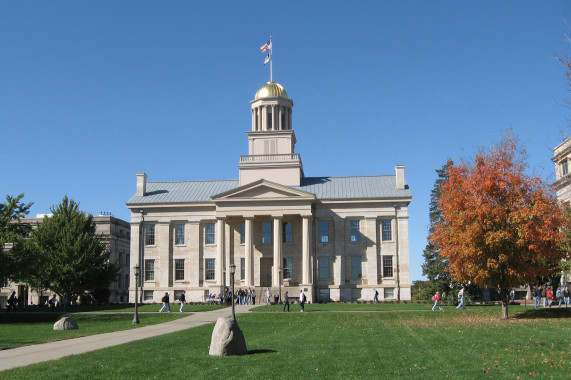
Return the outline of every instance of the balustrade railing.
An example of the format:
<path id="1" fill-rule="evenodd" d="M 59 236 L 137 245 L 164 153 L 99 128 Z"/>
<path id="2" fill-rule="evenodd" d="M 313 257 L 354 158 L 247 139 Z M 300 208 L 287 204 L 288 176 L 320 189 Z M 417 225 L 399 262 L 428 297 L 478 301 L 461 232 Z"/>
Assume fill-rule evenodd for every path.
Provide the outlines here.
<path id="1" fill-rule="evenodd" d="M 254 162 L 277 161 L 300 161 L 300 156 L 297 152 L 292 154 L 280 154 L 258 155 L 240 155 L 240 162 Z"/>

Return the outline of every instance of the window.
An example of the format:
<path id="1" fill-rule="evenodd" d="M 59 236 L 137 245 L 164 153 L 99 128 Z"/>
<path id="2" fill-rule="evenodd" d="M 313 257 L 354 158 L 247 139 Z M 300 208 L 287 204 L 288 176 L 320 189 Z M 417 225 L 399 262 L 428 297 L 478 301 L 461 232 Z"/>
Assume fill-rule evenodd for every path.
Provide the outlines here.
<path id="1" fill-rule="evenodd" d="M 245 244 L 245 223 L 241 223 L 241 229 L 240 244 Z"/>
<path id="2" fill-rule="evenodd" d="M 360 222 L 357 220 L 352 220 L 350 223 L 351 228 L 351 232 L 350 241 L 353 242 L 360 242 L 361 238 L 360 233 Z"/>
<path id="3" fill-rule="evenodd" d="M 183 224 L 176 224 L 175 227 L 175 244 L 178 245 L 183 245 L 185 242 L 184 229 L 185 225 Z"/>
<path id="4" fill-rule="evenodd" d="M 126 254 L 125 266 L 128 267 L 130 267 L 130 254 Z"/>
<path id="5" fill-rule="evenodd" d="M 283 278 L 292 278 L 293 276 L 293 259 L 291 258 L 284 258 L 283 261 Z"/>
<path id="6" fill-rule="evenodd" d="M 357 300 L 361 298 L 361 289 L 357 288 L 353 288 L 352 291 L 352 295 L 351 293 L 352 300 Z"/>
<path id="7" fill-rule="evenodd" d="M 325 301 L 329 301 L 330 299 L 330 289 L 319 289 L 319 300 Z"/>
<path id="8" fill-rule="evenodd" d="M 351 257 L 351 278 L 355 279 L 360 278 L 362 277 L 361 268 L 361 257 Z"/>
<path id="9" fill-rule="evenodd" d="M 385 288 L 384 291 L 384 297 L 385 299 L 389 299 L 394 298 L 394 288 Z"/>
<path id="10" fill-rule="evenodd" d="M 205 279 L 208 280 L 214 280 L 215 278 L 215 259 L 205 259 L 205 269 L 206 267 L 205 274 Z"/>
<path id="11" fill-rule="evenodd" d="M 319 264 L 318 268 L 319 274 L 319 279 L 329 279 L 330 277 L 330 261 L 328 257 L 320 257 L 318 260 L 318 264 Z"/>
<path id="12" fill-rule="evenodd" d="M 293 242 L 292 235 L 292 222 L 284 222 L 283 225 L 283 243 L 291 243 Z"/>
<path id="13" fill-rule="evenodd" d="M 183 259 L 175 259 L 175 280 L 180 281 L 184 280 L 184 268 L 185 260 Z"/>
<path id="14" fill-rule="evenodd" d="M 383 256 L 383 276 L 386 277 L 393 277 L 393 257 L 391 256 Z"/>
<path id="15" fill-rule="evenodd" d="M 273 119 L 272 116 L 272 112 L 267 111 L 267 128 L 268 130 L 272 130 L 273 125 L 272 123 Z"/>
<path id="16" fill-rule="evenodd" d="M 123 287 L 127 288 L 129 287 L 129 283 L 130 279 L 129 275 L 126 275 L 124 276 L 125 280 L 125 286 Z M 136 285 L 137 287 L 137 284 Z"/>
<path id="17" fill-rule="evenodd" d="M 118 264 L 120 267 L 124 265 L 124 261 L 123 260 L 124 254 L 123 252 L 119 252 L 118 263 Z"/>
<path id="18" fill-rule="evenodd" d="M 206 244 L 215 244 L 215 224 L 213 223 L 207 223 L 206 226 Z"/>
<path id="19" fill-rule="evenodd" d="M 145 260 L 145 281 L 154 281 L 154 260 Z"/>
<path id="20" fill-rule="evenodd" d="M 144 295 L 143 297 L 144 301 L 153 301 L 153 291 L 151 290 L 144 290 Z"/>
<path id="21" fill-rule="evenodd" d="M 174 290 L 174 297 L 173 301 L 176 300 L 180 300 L 180 296 L 182 295 L 183 291 L 184 290 Z"/>
<path id="22" fill-rule="evenodd" d="M 569 160 L 565 159 L 562 164 L 562 175 L 564 176 L 568 174 L 569 172 L 568 165 L 568 161 Z"/>
<path id="23" fill-rule="evenodd" d="M 319 221 L 319 241 L 322 243 L 328 243 L 329 241 L 329 222 L 327 221 Z"/>
<path id="24" fill-rule="evenodd" d="M 146 245 L 155 245 L 155 225 L 153 224 L 148 224 L 147 226 L 146 224 L 145 244 Z"/>
<path id="25" fill-rule="evenodd" d="M 123 279 L 121 274 L 120 273 L 117 277 L 117 288 L 120 289 L 123 287 L 122 284 L 122 279 Z"/>
<path id="26" fill-rule="evenodd" d="M 262 243 L 265 244 L 271 244 L 272 242 L 272 229 L 271 222 L 262 222 Z"/>
<path id="27" fill-rule="evenodd" d="M 392 239 L 392 221 L 390 220 L 382 220 L 382 240 L 385 241 L 391 241 Z"/>
<path id="28" fill-rule="evenodd" d="M 245 280 L 245 258 L 241 258 L 240 261 L 240 266 L 241 280 Z"/>

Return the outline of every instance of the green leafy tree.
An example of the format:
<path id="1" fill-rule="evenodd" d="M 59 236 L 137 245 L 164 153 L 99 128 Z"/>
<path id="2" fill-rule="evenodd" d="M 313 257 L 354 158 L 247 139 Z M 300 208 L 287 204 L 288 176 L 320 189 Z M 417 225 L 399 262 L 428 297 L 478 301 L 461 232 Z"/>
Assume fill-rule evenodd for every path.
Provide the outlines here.
<path id="1" fill-rule="evenodd" d="M 111 282 L 116 279 L 118 268 L 109 262 L 109 252 L 104 241 L 96 232 L 96 227 L 92 215 L 87 215 L 78 209 L 79 204 L 66 196 L 60 204 L 51 208 L 52 216 L 46 216 L 41 224 L 39 224 L 30 239 L 28 248 L 34 258 L 34 275 L 30 275 L 27 282 L 37 288 L 48 288 L 61 295 L 82 295 L 86 293 L 97 294 L 108 288 Z"/>
<path id="2" fill-rule="evenodd" d="M 25 194 L 21 194 L 15 197 L 11 196 L 6 196 L 6 203 L 0 203 L 0 279 L 3 283 L 8 278 L 15 280 L 19 279 L 20 273 L 25 267 L 18 265 L 19 257 L 24 244 L 24 240 L 31 231 L 31 225 L 24 223 L 20 220 L 27 215 L 33 203 L 23 203 L 21 201 Z"/>

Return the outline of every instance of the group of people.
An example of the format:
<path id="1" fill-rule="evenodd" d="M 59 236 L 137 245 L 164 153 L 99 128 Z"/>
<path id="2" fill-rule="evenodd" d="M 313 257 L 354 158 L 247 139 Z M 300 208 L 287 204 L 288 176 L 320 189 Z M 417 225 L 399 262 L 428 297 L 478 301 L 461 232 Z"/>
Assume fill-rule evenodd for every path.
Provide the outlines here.
<path id="1" fill-rule="evenodd" d="M 465 287 L 462 287 L 458 293 L 457 298 L 458 296 L 458 304 L 456 308 L 458 310 L 463 307 L 463 310 L 466 310 Z M 441 296 L 439 291 L 437 291 L 431 299 L 435 302 L 432 308 L 433 312 L 437 306 L 441 312 L 443 309 L 440 302 L 441 300 Z"/>
<path id="2" fill-rule="evenodd" d="M 247 288 L 249 289 L 238 289 L 235 296 L 236 298 L 235 302 L 239 305 L 255 305 L 256 301 L 256 294 L 255 289 Z"/>
<path id="3" fill-rule="evenodd" d="M 568 286 L 565 286 L 563 289 L 557 288 L 554 294 L 552 287 L 541 287 L 537 286 L 532 291 L 535 301 L 535 307 L 538 308 L 541 306 L 546 307 L 551 307 L 553 303 L 554 297 L 558 302 L 560 308 L 564 302 L 565 307 L 569 307 L 570 297 Z"/>
<path id="4" fill-rule="evenodd" d="M 304 293 L 303 290 L 300 290 L 299 300 L 299 304 L 301 309 L 300 312 L 305 312 L 304 307 L 307 300 L 307 298 Z M 287 311 L 290 312 L 290 308 L 289 295 L 288 291 L 285 291 L 284 296 L 283 304 L 284 304 L 283 308 L 283 312 L 285 312 L 287 307 Z"/>

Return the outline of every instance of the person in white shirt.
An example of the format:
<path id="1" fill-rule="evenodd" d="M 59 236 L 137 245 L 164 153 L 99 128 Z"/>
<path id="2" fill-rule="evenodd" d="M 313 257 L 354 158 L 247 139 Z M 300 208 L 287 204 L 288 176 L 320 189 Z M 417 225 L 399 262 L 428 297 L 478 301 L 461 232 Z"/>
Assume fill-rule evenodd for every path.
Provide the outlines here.
<path id="1" fill-rule="evenodd" d="M 267 297 L 266 305 L 270 305 L 270 303 L 271 293 L 269 288 L 267 288 L 266 293 L 266 299 Z"/>
<path id="2" fill-rule="evenodd" d="M 304 312 L 304 306 L 306 301 L 306 297 L 303 291 L 304 290 L 300 290 L 299 302 L 300 304 L 301 309 L 300 312 Z"/>
<path id="3" fill-rule="evenodd" d="M 466 310 L 465 299 L 465 289 L 466 288 L 462 287 L 458 294 L 459 301 L 460 301 L 457 307 L 455 308 L 458 310 L 461 308 L 459 307 L 463 307 L 463 310 Z"/>

